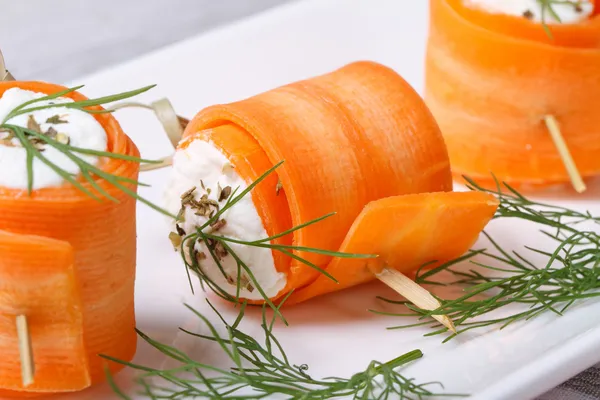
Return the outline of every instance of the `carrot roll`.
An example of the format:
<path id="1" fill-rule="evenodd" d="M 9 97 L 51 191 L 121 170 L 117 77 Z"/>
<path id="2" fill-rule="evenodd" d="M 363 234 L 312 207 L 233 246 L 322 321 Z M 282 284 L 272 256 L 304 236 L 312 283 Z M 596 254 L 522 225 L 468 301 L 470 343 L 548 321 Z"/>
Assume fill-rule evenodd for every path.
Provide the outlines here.
<path id="1" fill-rule="evenodd" d="M 594 1 L 541 2 L 532 0 L 510 1 L 486 0 L 430 0 L 430 31 L 426 62 L 426 82 L 425 99 L 440 126 L 446 141 L 454 174 L 490 180 L 492 172 L 501 180 L 524 186 L 544 186 L 569 182 L 569 176 L 545 122 L 547 116 L 555 117 L 576 166 L 583 178 L 600 174 L 600 112 L 600 18 Z"/>
<path id="2" fill-rule="evenodd" d="M 39 158 L 28 160 L 27 152 L 11 131 L 1 131 L 0 137 L 0 388 L 3 394 L 19 395 L 76 391 L 103 380 L 105 363 L 98 354 L 104 354 L 130 361 L 136 350 L 134 310 L 134 289 L 136 250 L 135 200 L 99 177 L 94 176 L 96 187 L 83 180 L 79 183 L 90 192 L 99 193 L 99 187 L 117 201 L 96 200 L 66 181 L 64 177 Z M 15 126 L 22 126 L 74 147 L 133 156 L 139 156 L 138 150 L 110 114 L 90 114 L 81 110 L 59 106 L 86 99 L 76 92 L 29 107 L 55 102 L 57 107 L 34 111 L 7 119 L 11 110 L 29 101 L 66 90 L 60 86 L 37 82 L 1 82 L 0 87 L 0 120 Z M 33 383 L 23 387 L 15 318 L 19 314 L 28 319 L 35 371 Z M 106 159 L 90 155 L 80 155 L 81 159 L 109 174 L 137 180 L 139 168 L 137 163 L 110 158 Z M 45 159 L 71 176 L 76 176 L 82 172 L 64 153 L 30 136 L 31 142 Z M 32 192 L 28 194 L 28 165 L 31 161 L 32 179 Z M 116 363 L 107 364 L 114 372 L 119 367 Z M 136 190 L 132 182 L 128 188 Z"/>
<path id="3" fill-rule="evenodd" d="M 235 103 L 210 107 L 200 112 L 189 124 L 175 156 L 173 174 L 166 194 L 169 211 L 180 215 L 172 234 L 184 238 L 206 225 L 210 218 L 230 201 L 236 188 L 238 193 L 279 162 L 284 163 L 209 226 L 204 231 L 233 241 L 196 240 L 187 256 L 196 259 L 203 274 L 230 294 L 235 295 L 240 281 L 239 297 L 253 301 L 261 301 L 265 295 L 276 300 L 293 289 L 297 292 L 288 302 L 295 302 L 373 279 L 374 275 L 364 273 L 373 263 L 345 259 L 341 265 L 334 264 L 328 251 L 360 249 L 362 253 L 376 252 L 381 263 L 402 250 L 378 245 L 387 236 L 404 230 L 403 220 L 417 209 L 435 211 L 445 203 L 432 194 L 408 201 L 402 194 L 448 192 L 452 189 L 450 168 L 445 145 L 437 124 L 419 96 L 403 79 L 389 68 L 370 62 L 357 62 L 325 75 L 287 85 Z M 409 270 L 433 254 L 424 251 L 413 259 L 395 263 L 394 268 Z M 478 221 L 465 229 L 471 243 L 483 226 L 478 214 L 473 217 Z M 489 198 L 476 198 L 465 210 L 477 203 L 487 216 L 494 206 L 488 206 Z M 275 236 L 264 243 L 288 249 L 287 253 L 266 246 L 260 247 L 244 244 Z M 282 236 L 278 235 L 330 213 L 335 215 Z M 366 225 L 358 220 L 359 215 L 373 217 L 372 210 L 379 215 Z M 339 284 L 321 275 L 315 266 L 332 274 Z M 381 198 L 389 201 L 384 205 L 364 206 Z M 239 267 L 239 258 L 249 267 L 252 276 Z M 459 243 L 452 253 L 465 251 Z M 332 285 L 317 283 L 326 278 Z"/>

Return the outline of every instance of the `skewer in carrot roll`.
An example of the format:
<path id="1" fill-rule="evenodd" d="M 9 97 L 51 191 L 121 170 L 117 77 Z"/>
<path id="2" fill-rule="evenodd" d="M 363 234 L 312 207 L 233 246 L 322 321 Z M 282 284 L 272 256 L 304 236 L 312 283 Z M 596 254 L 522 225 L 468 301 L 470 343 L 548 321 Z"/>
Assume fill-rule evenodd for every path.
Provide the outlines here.
<path id="1" fill-rule="evenodd" d="M 525 187 L 560 185 L 571 180 L 579 192 L 586 189 L 579 177 L 591 177 L 600 174 L 600 112 L 600 20 L 597 3 L 592 0 L 564 1 L 430 0 L 430 32 L 427 50 L 425 99 L 440 126 L 447 145 L 454 175 L 466 175 L 479 180 L 491 180 L 491 172 L 500 180 Z"/>
<path id="2" fill-rule="evenodd" d="M 293 290 L 285 304 L 290 304 L 375 279 L 386 268 L 409 273 L 428 261 L 439 261 L 457 256 L 468 249 L 493 214 L 497 205 L 494 199 L 481 193 L 452 193 L 451 174 L 445 145 L 437 124 L 418 94 L 392 69 L 370 62 L 357 62 L 325 75 L 287 85 L 235 103 L 210 107 L 200 112 L 188 125 L 173 160 L 173 173 L 165 195 L 169 211 L 179 216 L 170 235 L 176 247 L 183 251 L 186 264 L 222 296 L 259 302 L 280 300 Z M 349 256 L 353 251 L 366 256 Z"/>
<path id="3" fill-rule="evenodd" d="M 81 390 L 104 379 L 106 366 L 115 372 L 119 367 L 116 363 L 105 364 L 98 354 L 104 354 L 130 361 L 136 350 L 134 307 L 134 288 L 136 253 L 135 199 L 115 186 L 115 180 L 134 193 L 139 167 L 137 162 L 119 158 L 138 157 L 138 150 L 110 114 L 91 114 L 75 106 L 78 101 L 84 108 L 86 97 L 57 85 L 37 82 L 0 82 L 0 89 L 0 256 L 0 388 L 2 395 L 16 396 Z M 19 353 L 20 336 L 15 323 L 17 315 L 26 317 L 32 356 L 32 377 L 24 384 Z M 113 158 L 99 156 L 103 152 L 116 153 Z M 45 96 L 62 92 L 61 96 Z"/>

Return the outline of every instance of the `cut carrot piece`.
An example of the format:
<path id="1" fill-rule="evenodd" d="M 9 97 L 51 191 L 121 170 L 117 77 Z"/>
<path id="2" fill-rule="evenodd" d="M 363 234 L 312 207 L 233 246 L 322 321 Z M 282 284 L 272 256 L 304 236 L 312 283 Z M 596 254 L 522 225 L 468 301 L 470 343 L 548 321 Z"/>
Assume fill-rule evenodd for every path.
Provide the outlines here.
<path id="1" fill-rule="evenodd" d="M 36 190 L 30 195 L 24 190 L 0 187 L 0 230 L 23 235 L 36 235 L 42 240 L 54 240 L 72 247 L 77 285 L 80 294 L 83 329 L 83 338 L 91 383 L 104 381 L 106 361 L 98 355 L 103 353 L 128 362 L 136 352 L 137 337 L 135 330 L 134 301 L 134 290 L 136 255 L 136 200 L 103 179 L 98 179 L 96 183 L 119 202 L 115 202 L 105 199 L 97 201 L 70 184 Z M 139 151 L 112 115 L 106 113 L 93 115 L 106 131 L 108 140 L 107 151 L 130 156 L 139 156 Z M 131 180 L 138 180 L 139 163 L 108 157 L 100 165 L 103 171 Z M 0 96 L 7 90 L 13 87 L 50 94 L 65 90 L 62 86 L 39 82 L 0 82 Z M 7 389 L 1 382 L 12 382 L 12 371 L 0 368 L 0 389 Z M 45 360 L 55 356 L 42 348 L 35 352 L 36 368 L 38 359 Z M 66 95 L 75 100 L 86 100 L 81 94 L 74 92 Z M 123 367 L 116 363 L 108 363 L 112 373 Z M 97 192 L 87 181 L 81 181 L 82 185 L 91 191 Z M 136 190 L 135 185 L 127 183 L 129 190 Z M 12 267 L 6 263 L 6 268 L 19 269 L 16 265 Z M 0 336 L 6 333 L 3 326 L 0 330 Z M 18 286 L 11 286 L 10 290 L 18 290 Z M 15 253 L 13 257 L 26 257 Z"/>
<path id="2" fill-rule="evenodd" d="M 541 25 L 523 18 L 490 13 L 467 7 L 462 0 L 431 0 L 430 36 L 427 49 L 425 99 L 441 127 L 449 151 L 453 172 L 457 176 L 466 175 L 478 180 L 491 180 L 492 173 L 499 179 L 515 185 L 542 186 L 569 182 L 570 178 L 559 153 L 543 120 L 546 115 L 553 115 L 559 123 L 567 145 L 581 176 L 588 177 L 600 174 L 600 142 L 596 140 L 600 123 L 600 28 L 600 17 L 596 16 L 577 24 L 554 24 L 550 26 L 551 39 Z"/>
<path id="3" fill-rule="evenodd" d="M 74 251 L 71 245 L 66 242 L 37 236 L 15 234 L 0 230 L 0 355 L 0 387 L 14 391 L 41 392 L 49 393 L 80 390 L 90 386 L 91 380 L 83 334 L 83 309 L 74 264 Z M 15 321 L 16 315 L 25 315 L 28 321 L 35 367 L 34 382 L 25 388 L 22 383 L 18 341 Z"/>
<path id="4" fill-rule="evenodd" d="M 353 222 L 368 202 L 389 196 L 421 192 L 450 191 L 452 187 L 450 168 L 444 142 L 435 120 L 416 92 L 394 71 L 377 63 L 357 62 L 322 76 L 284 86 L 235 103 L 210 107 L 200 112 L 186 128 L 185 137 L 207 140 L 207 135 L 230 158 L 241 164 L 238 172 L 249 183 L 260 169 L 245 164 L 264 166 L 263 172 L 280 161 L 286 162 L 276 171 L 286 196 L 261 204 L 257 203 L 258 192 L 253 199 L 267 229 L 273 219 L 297 226 L 335 211 L 336 216 L 294 232 L 293 245 L 337 251 Z M 320 273 L 294 260 L 289 266 L 288 285 L 279 295 L 285 294 L 289 289 L 302 287 L 317 279 Z M 327 265 L 332 257 L 322 254 L 295 252 L 316 265 Z M 272 180 L 265 188 L 275 191 Z M 225 126 L 236 125 L 236 132 Z M 285 271 L 286 267 L 277 266 L 279 271 Z M 261 211 L 261 207 L 268 207 L 270 211 Z"/>
<path id="5" fill-rule="evenodd" d="M 389 197 L 368 204 L 353 224 L 342 245 L 340 251 L 350 253 L 376 254 L 380 257 L 373 259 L 353 259 L 335 258 L 325 270 L 338 280 L 338 284 L 324 276 L 320 276 L 314 283 L 294 293 L 287 301 L 287 305 L 295 304 L 323 294 L 339 290 L 376 279 L 374 273 L 386 267 L 408 274 L 427 263 L 432 267 L 462 255 L 474 244 L 480 233 L 493 216 L 498 205 L 498 201 L 494 196 L 478 192 L 441 192 Z"/>

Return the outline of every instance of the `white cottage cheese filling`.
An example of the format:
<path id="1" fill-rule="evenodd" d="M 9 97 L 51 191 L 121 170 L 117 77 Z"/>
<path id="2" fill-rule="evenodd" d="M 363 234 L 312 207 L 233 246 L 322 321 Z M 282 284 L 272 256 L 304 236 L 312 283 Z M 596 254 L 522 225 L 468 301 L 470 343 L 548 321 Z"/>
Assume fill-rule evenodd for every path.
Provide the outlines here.
<path id="1" fill-rule="evenodd" d="M 173 233 L 179 231 L 180 236 L 193 233 L 208 220 L 209 216 L 197 215 L 202 213 L 192 206 L 186 205 L 182 206 L 182 195 L 195 187 L 191 195 L 197 201 L 201 201 L 203 194 L 206 200 L 217 201 L 221 207 L 225 205 L 226 199 L 219 200 L 219 186 L 223 190 L 229 186 L 233 192 L 238 186 L 238 194 L 247 187 L 246 182 L 236 173 L 225 156 L 210 143 L 196 139 L 184 150 L 178 150 L 174 156 L 172 174 L 165 194 L 166 208 L 174 214 L 182 213 L 183 221 L 173 226 Z M 249 193 L 220 217 L 225 221 L 225 225 L 204 228 L 204 232 L 244 241 L 253 241 L 269 237 Z M 257 281 L 268 297 L 274 297 L 286 286 L 286 276 L 276 270 L 271 250 L 266 248 L 261 248 L 232 243 L 228 243 L 237 256 L 249 267 Z M 235 296 L 238 276 L 237 261 L 229 254 L 222 256 L 220 262 L 226 274 L 222 273 L 208 251 L 204 242 L 197 242 L 194 249 L 200 254 L 199 265 L 203 272 L 222 289 Z M 259 300 L 263 298 L 250 279 L 242 270 L 240 297 L 253 300 Z"/>
<path id="2" fill-rule="evenodd" d="M 35 121 L 42 133 L 49 132 L 73 146 L 83 148 L 101 151 L 105 151 L 107 147 L 107 134 L 101 125 L 92 115 L 85 112 L 64 107 L 55 107 L 17 116 L 5 122 L 26 128 Z M 26 151 L 21 145 L 20 141 L 12 136 L 11 132 L 0 132 L 0 186 L 7 188 L 20 189 L 27 189 L 27 174 Z M 10 88 L 0 99 L 0 122 L 4 120 L 10 112 L 18 106 L 28 101 L 46 96 L 44 93 L 38 93 L 17 88 Z M 37 189 L 62 185 L 65 180 L 40 159 L 34 158 L 33 163 L 33 189 Z M 50 146 L 39 144 L 39 148 L 43 151 L 43 156 L 62 170 L 75 175 L 80 173 L 79 167 L 62 152 Z M 35 103 L 28 107 L 35 107 L 45 105 L 51 102 L 58 104 L 74 101 L 67 98 L 58 98 L 53 100 Z M 80 158 L 94 165 L 99 161 L 97 157 L 75 154 Z"/>
<path id="3" fill-rule="evenodd" d="M 536 22 L 542 22 L 542 20 L 549 24 L 556 24 L 558 23 L 571 24 L 582 22 L 590 17 L 594 9 L 593 5 L 589 0 L 556 2 L 551 4 L 552 9 L 560 19 L 558 19 L 541 3 L 537 0 L 463 0 L 468 7 L 481 9 L 490 13 L 513 15 L 514 16 L 522 16 Z"/>

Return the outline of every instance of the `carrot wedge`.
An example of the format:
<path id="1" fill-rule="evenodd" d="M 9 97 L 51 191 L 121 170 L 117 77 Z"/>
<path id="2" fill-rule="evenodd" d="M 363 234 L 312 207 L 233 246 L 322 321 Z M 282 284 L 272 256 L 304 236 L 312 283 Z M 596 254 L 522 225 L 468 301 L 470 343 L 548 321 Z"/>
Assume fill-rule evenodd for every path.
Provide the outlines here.
<path id="1" fill-rule="evenodd" d="M 40 393 L 74 391 L 83 389 L 91 385 L 87 354 L 84 343 L 82 307 L 78 281 L 75 274 L 74 249 L 68 242 L 39 236 L 17 234 L 0 230 L 0 330 L 1 334 L 0 339 L 0 387 L 13 391 L 18 395 L 24 391 Z M 23 315 L 27 318 L 34 363 L 34 371 L 33 382 L 25 388 L 22 383 L 18 336 L 15 320 L 18 315 Z"/>
<path id="2" fill-rule="evenodd" d="M 338 280 L 337 284 L 325 276 L 321 276 L 311 284 L 295 293 L 287 300 L 286 305 L 292 305 L 326 293 L 332 292 L 376 279 L 375 274 L 387 267 L 409 274 L 422 265 L 431 262 L 441 263 L 459 256 L 468 250 L 477 239 L 479 234 L 494 215 L 498 202 L 493 196 L 479 192 L 438 192 L 389 197 L 369 203 L 355 220 L 339 251 L 350 253 L 379 254 L 377 259 L 357 259 L 335 258 L 325 270 Z"/>

